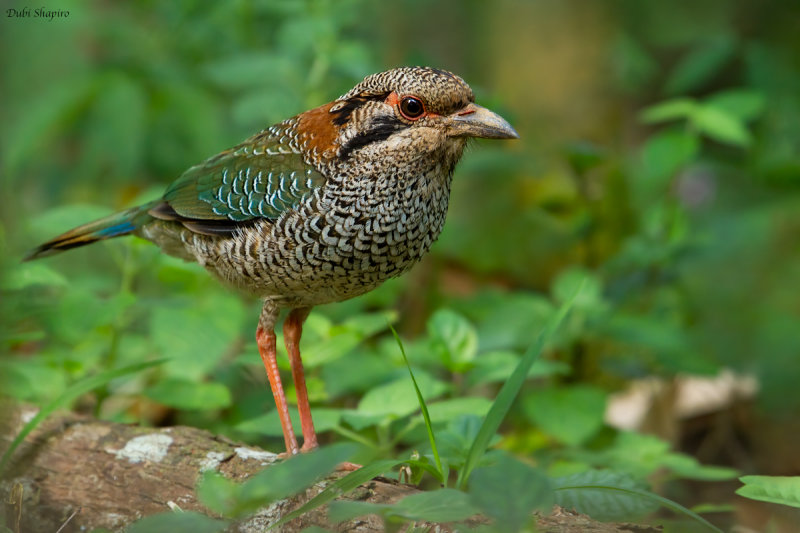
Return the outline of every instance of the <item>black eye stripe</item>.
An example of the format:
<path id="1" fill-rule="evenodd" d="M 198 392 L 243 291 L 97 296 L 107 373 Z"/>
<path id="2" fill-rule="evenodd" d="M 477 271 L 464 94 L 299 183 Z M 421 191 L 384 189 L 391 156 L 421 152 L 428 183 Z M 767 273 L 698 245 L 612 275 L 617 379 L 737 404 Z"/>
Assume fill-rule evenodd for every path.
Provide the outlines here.
<path id="1" fill-rule="evenodd" d="M 400 129 L 409 127 L 407 124 L 394 117 L 381 117 L 371 122 L 366 130 L 356 135 L 341 147 L 340 152 L 340 157 L 344 158 L 348 157 L 353 150 L 384 140 Z"/>

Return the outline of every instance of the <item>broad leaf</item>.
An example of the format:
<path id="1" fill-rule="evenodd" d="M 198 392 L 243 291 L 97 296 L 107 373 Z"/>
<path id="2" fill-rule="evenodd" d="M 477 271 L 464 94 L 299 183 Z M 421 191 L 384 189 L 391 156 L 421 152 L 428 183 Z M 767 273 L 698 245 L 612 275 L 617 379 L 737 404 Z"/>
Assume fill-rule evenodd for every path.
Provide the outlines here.
<path id="1" fill-rule="evenodd" d="M 375 387 L 365 394 L 359 403 L 357 410 L 361 415 L 402 417 L 411 414 L 420 408 L 413 384 L 406 376 L 386 384 Z M 431 401 L 445 392 L 447 388 L 446 384 L 433 378 L 427 373 L 417 370 L 415 374 L 420 391 L 426 401 Z"/>
<path id="2" fill-rule="evenodd" d="M 599 520 L 624 520 L 640 517 L 657 509 L 658 503 L 628 491 L 643 490 L 644 486 L 628 475 L 606 470 L 590 470 L 574 475 L 552 479 L 555 491 L 555 503 L 568 509 L 573 509 Z"/>
<path id="3" fill-rule="evenodd" d="M 164 405 L 184 409 L 200 410 L 205 409 L 218 409 L 230 406 L 232 402 L 232 396 L 228 388 L 224 384 L 213 382 L 193 382 L 176 378 L 168 378 L 158 382 L 144 392 L 147 397 Z"/>
<path id="4" fill-rule="evenodd" d="M 478 341 L 477 333 L 473 325 L 461 315 L 451 310 L 442 309 L 435 312 L 428 323 L 429 334 L 441 351 L 443 363 L 452 372 L 464 372 L 477 355 Z"/>
<path id="5" fill-rule="evenodd" d="M 472 474 L 469 486 L 469 494 L 471 499 L 484 513 L 495 521 L 495 526 L 501 531 L 518 532 L 530 521 L 533 510 L 540 510 L 546 513 L 551 509 L 554 501 L 553 490 L 546 475 L 537 469 L 504 454 L 499 461 L 493 465 L 475 469 Z"/>
<path id="6" fill-rule="evenodd" d="M 295 494 L 309 487 L 317 480 L 333 471 L 337 465 L 350 459 L 356 450 L 355 445 L 344 443 L 321 448 L 313 452 L 294 456 L 281 463 L 272 465 L 257 474 L 243 483 L 235 507 L 230 510 L 231 516 L 240 516 L 259 507 Z"/>
<path id="7" fill-rule="evenodd" d="M 757 500 L 786 505 L 794 507 L 800 507 L 800 476 L 744 476 L 739 479 L 745 485 L 735 491 L 738 495 Z"/>
<path id="8" fill-rule="evenodd" d="M 576 446 L 584 442 L 598 431 L 602 427 L 605 408 L 605 393 L 600 389 L 588 386 L 579 386 L 568 387 L 555 387 L 533 390 L 525 398 L 523 405 L 524 410 L 528 417 L 545 433 L 566 444 Z"/>

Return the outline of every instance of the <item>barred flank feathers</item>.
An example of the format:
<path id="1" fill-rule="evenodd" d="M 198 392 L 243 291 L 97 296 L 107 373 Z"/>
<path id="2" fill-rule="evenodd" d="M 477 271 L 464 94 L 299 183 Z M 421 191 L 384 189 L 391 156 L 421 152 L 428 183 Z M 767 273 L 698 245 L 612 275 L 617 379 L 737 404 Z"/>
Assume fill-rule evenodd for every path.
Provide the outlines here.
<path id="1" fill-rule="evenodd" d="M 27 261 L 49 256 L 69 249 L 93 243 L 97 241 L 129 234 L 142 225 L 142 215 L 147 219 L 151 218 L 147 213 L 148 205 L 133 208 L 83 225 L 66 232 L 30 251 L 22 261 Z"/>

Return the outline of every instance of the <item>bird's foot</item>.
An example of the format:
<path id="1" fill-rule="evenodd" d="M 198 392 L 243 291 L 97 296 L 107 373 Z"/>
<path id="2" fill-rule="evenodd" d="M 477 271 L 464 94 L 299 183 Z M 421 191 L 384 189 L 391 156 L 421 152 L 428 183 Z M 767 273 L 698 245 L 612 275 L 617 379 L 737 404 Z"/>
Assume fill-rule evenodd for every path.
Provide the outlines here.
<path id="1" fill-rule="evenodd" d="M 301 453 L 307 453 L 316 450 L 319 446 L 315 438 L 312 440 L 305 440 L 299 451 Z"/>

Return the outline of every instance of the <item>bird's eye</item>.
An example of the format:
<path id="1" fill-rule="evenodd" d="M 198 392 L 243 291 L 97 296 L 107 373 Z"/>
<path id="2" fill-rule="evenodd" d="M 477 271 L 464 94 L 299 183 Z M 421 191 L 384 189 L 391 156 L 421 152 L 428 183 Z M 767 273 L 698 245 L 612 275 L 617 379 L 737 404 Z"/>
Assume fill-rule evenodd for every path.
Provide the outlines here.
<path id="1" fill-rule="evenodd" d="M 410 96 L 406 96 L 400 102 L 399 109 L 404 118 L 411 120 L 415 120 L 419 118 L 424 114 L 425 110 L 420 99 Z"/>

